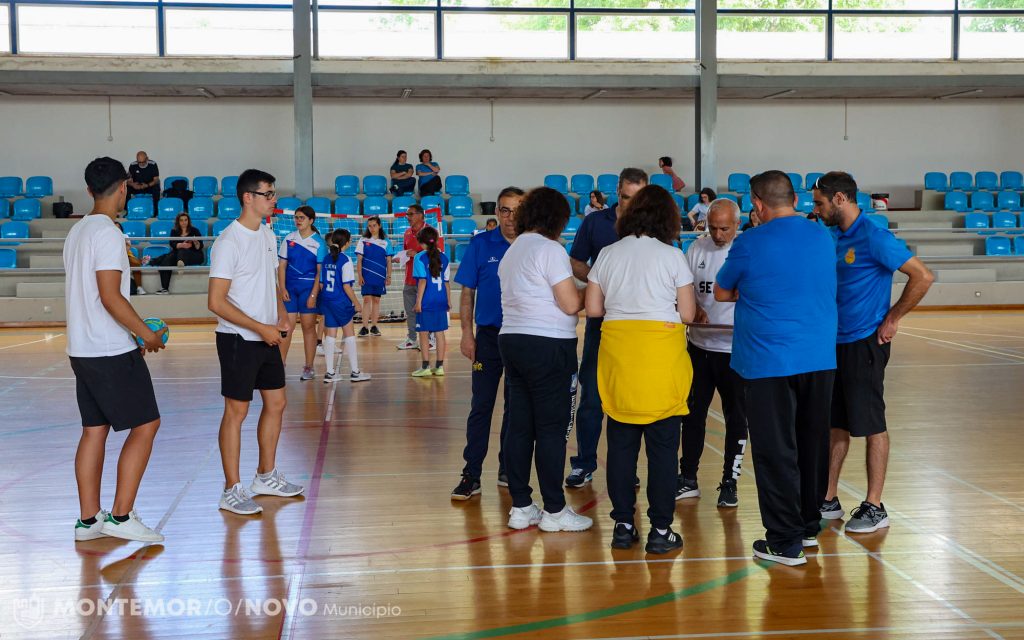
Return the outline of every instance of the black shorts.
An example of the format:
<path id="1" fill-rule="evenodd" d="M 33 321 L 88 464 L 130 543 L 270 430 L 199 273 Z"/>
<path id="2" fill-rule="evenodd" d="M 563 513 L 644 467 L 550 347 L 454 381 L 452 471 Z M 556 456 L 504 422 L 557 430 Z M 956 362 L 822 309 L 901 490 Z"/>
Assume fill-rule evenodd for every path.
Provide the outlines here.
<path id="1" fill-rule="evenodd" d="M 280 348 L 269 345 L 262 341 L 250 341 L 243 339 L 240 335 L 216 332 L 216 345 L 220 363 L 222 384 L 221 392 L 224 397 L 245 402 L 252 401 L 254 390 L 270 390 L 283 388 L 285 384 L 285 374 Z"/>
<path id="2" fill-rule="evenodd" d="M 877 335 L 873 334 L 863 339 L 849 343 L 837 345 L 837 368 L 833 390 L 831 427 L 847 430 L 854 437 L 864 437 L 881 433 L 886 431 L 884 392 L 884 373 L 890 356 L 891 344 L 879 345 Z"/>
<path id="3" fill-rule="evenodd" d="M 70 363 L 76 378 L 77 399 L 84 427 L 111 425 L 114 431 L 129 429 L 158 420 L 160 416 L 148 366 L 139 350 L 134 349 L 123 354 L 100 357 L 70 357 Z"/>

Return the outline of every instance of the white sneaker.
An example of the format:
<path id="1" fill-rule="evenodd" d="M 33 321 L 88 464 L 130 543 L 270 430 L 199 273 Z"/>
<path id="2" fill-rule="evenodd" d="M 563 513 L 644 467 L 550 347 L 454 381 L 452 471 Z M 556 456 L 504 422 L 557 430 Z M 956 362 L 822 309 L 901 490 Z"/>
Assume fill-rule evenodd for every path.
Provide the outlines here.
<path id="1" fill-rule="evenodd" d="M 137 295 L 146 295 L 147 293 L 143 287 L 139 286 L 137 288 Z"/>
<path id="2" fill-rule="evenodd" d="M 287 481 L 281 472 L 275 468 L 266 478 L 261 478 L 258 473 L 254 478 L 249 489 L 252 494 L 257 495 L 270 495 L 284 497 L 293 497 L 302 493 L 304 489 L 301 485 L 294 484 Z"/>
<path id="3" fill-rule="evenodd" d="M 139 518 L 133 509 L 129 514 L 128 520 L 119 523 L 109 512 L 103 522 L 101 533 L 108 536 L 129 540 L 145 542 L 164 542 L 164 536 L 145 525 Z"/>
<path id="4" fill-rule="evenodd" d="M 241 485 L 241 483 L 236 483 L 233 487 L 224 491 L 220 500 L 219 508 L 240 515 L 252 515 L 262 512 L 262 507 L 257 504 Z"/>
<path id="5" fill-rule="evenodd" d="M 96 522 L 90 525 L 84 524 L 81 519 L 77 520 L 75 527 L 75 541 L 83 541 L 91 540 L 107 536 L 102 531 L 103 524 L 109 513 L 101 509 L 95 516 Z"/>
<path id="6" fill-rule="evenodd" d="M 366 373 L 361 371 L 353 371 L 350 375 L 350 382 L 368 381 L 372 378 L 371 374 Z"/>
<path id="7" fill-rule="evenodd" d="M 418 344 L 414 341 L 407 339 L 397 345 L 397 350 L 409 350 L 418 349 Z"/>
<path id="8" fill-rule="evenodd" d="M 325 355 L 323 344 L 318 344 L 316 348 L 316 355 L 322 357 Z"/>
<path id="9" fill-rule="evenodd" d="M 819 546 L 818 541 L 816 537 L 803 537 L 801 543 L 803 548 L 816 548 Z"/>
<path id="10" fill-rule="evenodd" d="M 535 503 L 527 507 L 512 507 L 509 513 L 508 528 L 521 530 L 540 523 L 542 518 L 542 511 L 539 505 Z"/>
<path id="11" fill-rule="evenodd" d="M 587 530 L 594 524 L 591 518 L 577 514 L 567 505 L 559 512 L 554 515 L 544 510 L 539 527 L 542 531 L 550 532 L 565 531 L 575 532 Z"/>

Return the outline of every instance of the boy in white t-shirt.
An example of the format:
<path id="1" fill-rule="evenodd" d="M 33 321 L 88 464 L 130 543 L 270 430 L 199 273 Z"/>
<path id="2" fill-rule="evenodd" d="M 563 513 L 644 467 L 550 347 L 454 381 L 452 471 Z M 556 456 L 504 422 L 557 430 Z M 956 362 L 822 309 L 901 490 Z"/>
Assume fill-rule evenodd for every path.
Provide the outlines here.
<path id="1" fill-rule="evenodd" d="M 290 327 L 277 277 L 278 259 L 276 239 L 272 230 L 261 222 L 273 213 L 277 198 L 274 188 L 275 178 L 266 172 L 250 169 L 242 173 L 237 184 L 237 196 L 243 207 L 239 218 L 226 228 L 214 243 L 211 253 L 208 307 L 219 319 L 216 335 L 217 350 L 221 368 L 221 392 L 225 400 L 219 440 L 226 485 L 219 504 L 220 509 L 242 515 L 251 515 L 263 511 L 250 494 L 292 497 L 301 494 L 304 487 L 287 481 L 276 467 L 276 453 L 286 401 L 284 367 L 280 346 Z M 263 405 L 258 424 L 259 461 L 256 474 L 247 492 L 241 484 L 239 466 L 241 443 L 241 428 L 256 388 L 260 391 Z"/>
<path id="2" fill-rule="evenodd" d="M 108 536 L 146 542 L 163 542 L 164 536 L 145 525 L 135 513 L 134 502 L 151 453 L 153 442 L 161 422 L 149 370 L 142 356 L 145 351 L 155 352 L 163 348 L 162 333 L 154 333 L 142 320 L 129 302 L 130 269 L 122 233 L 113 221 L 125 207 L 127 172 L 121 162 L 105 156 L 91 161 L 85 171 L 86 185 L 94 201 L 92 212 L 74 225 L 68 235 L 63 252 L 67 322 L 67 351 L 76 380 L 76 391 L 83 427 L 74 465 L 82 514 L 75 527 L 76 542 Z M 130 432 L 119 456 L 116 492 L 110 513 L 100 508 L 100 492 L 106 440 L 110 430 Z M 142 349 L 136 344 L 133 333 L 144 341 Z"/>

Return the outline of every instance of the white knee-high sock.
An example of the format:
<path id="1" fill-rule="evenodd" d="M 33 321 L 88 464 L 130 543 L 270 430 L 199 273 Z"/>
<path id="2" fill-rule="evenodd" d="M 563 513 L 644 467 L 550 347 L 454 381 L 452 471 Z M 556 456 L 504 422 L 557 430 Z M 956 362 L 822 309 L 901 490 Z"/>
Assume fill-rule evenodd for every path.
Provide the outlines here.
<path id="1" fill-rule="evenodd" d="M 358 358 L 356 348 L 356 338 L 353 336 L 343 338 L 343 347 L 347 353 L 352 373 L 353 372 L 359 372 Z"/>
<path id="2" fill-rule="evenodd" d="M 327 370 L 328 373 L 335 374 L 335 354 L 336 338 L 329 336 L 325 336 L 323 340 L 324 353 Z"/>

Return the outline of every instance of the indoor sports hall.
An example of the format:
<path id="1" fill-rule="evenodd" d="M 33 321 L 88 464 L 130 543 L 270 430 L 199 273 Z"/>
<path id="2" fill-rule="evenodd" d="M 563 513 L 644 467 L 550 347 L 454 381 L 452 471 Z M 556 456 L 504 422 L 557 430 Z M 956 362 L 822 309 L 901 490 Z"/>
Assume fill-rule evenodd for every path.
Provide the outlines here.
<path id="1" fill-rule="evenodd" d="M 1011 0 L 377 0 L 373 2 L 1 0 L 0 7 L 0 343 L 0 639 L 632 639 L 637 638 L 1024 639 L 1024 474 L 1020 466 L 1024 328 L 1024 3 Z M 613 548 L 613 457 L 604 426 L 588 478 L 563 489 L 567 509 L 594 522 L 583 531 L 511 527 L 516 505 L 498 462 L 504 395 L 498 390 L 477 490 L 457 497 L 481 363 L 464 355 L 466 326 L 479 328 L 484 282 L 466 308 L 468 268 L 483 269 L 479 246 L 503 231 L 505 188 L 561 194 L 571 213 L 552 237 L 583 289 L 574 260 L 607 205 L 628 212 L 630 167 L 669 194 L 682 223 L 670 244 L 682 256 L 716 236 L 702 191 L 735 216 L 735 248 L 762 236 L 765 171 L 785 172 L 795 214 L 828 225 L 837 247 L 845 238 L 822 211 L 833 205 L 856 216 L 863 232 L 886 238 L 930 274 L 924 298 L 898 322 L 884 381 L 884 418 L 891 441 L 884 481 L 884 523 L 867 533 L 849 526 L 864 515 L 869 438 L 853 437 L 835 490 L 843 515 L 821 518 L 815 539 L 787 562 L 752 555 L 772 518 L 759 496 L 778 488 L 759 463 L 754 425 L 769 408 L 746 404 L 752 439 L 736 461 L 735 503 L 721 506 L 720 468 L 730 444 L 720 392 L 710 402 L 695 495 L 674 499 L 671 526 L 682 548 L 650 552 L 648 448 L 638 456 L 634 547 Z M 351 338 L 324 336 L 307 375 L 301 324 L 283 361 L 285 401 L 275 463 L 300 496 L 250 495 L 261 512 L 246 516 L 223 508 L 223 325 L 210 309 L 211 283 L 224 282 L 215 247 L 248 219 L 293 259 L 304 235 L 301 206 L 324 239 L 319 261 L 364 265 L 362 236 L 376 215 L 392 270 L 375 324 L 364 320 L 366 293 Z M 167 323 L 166 347 L 144 357 L 161 419 L 130 516 L 164 540 L 144 542 L 102 532 L 119 516 L 113 503 L 126 432 L 114 430 L 97 452 L 102 470 L 99 519 L 88 523 L 76 481 L 85 418 L 81 369 L 72 369 L 78 302 L 65 253 L 80 242 L 72 229 L 105 213 L 122 228 L 114 235 L 133 312 Z M 435 227 L 450 303 L 445 343 L 420 352 L 405 295 L 421 281 L 440 282 L 417 228 Z M 239 432 L 241 485 L 263 467 L 257 423 L 265 403 L 257 393 Z M 125 173 L 94 202 L 87 164 L 106 155 Z M 579 413 L 566 435 L 563 479 L 577 471 Z M 890 268 L 889 303 L 898 307 L 916 277 Z M 131 405 L 138 379 L 109 379 L 113 403 Z M 176 252 L 182 213 L 194 228 L 188 263 Z M 828 192 L 835 170 L 856 181 L 855 193 Z M 575 329 L 581 359 L 590 323 L 584 308 Z M 859 249 L 827 264 L 842 269 L 869 254 Z M 771 268 L 796 268 L 808 257 L 799 249 Z M 369 379 L 350 377 L 352 348 Z M 246 186 L 253 167 L 275 178 Z M 537 469 L 532 470 L 533 499 L 542 502 Z M 810 317 L 794 336 L 817 330 Z"/>

